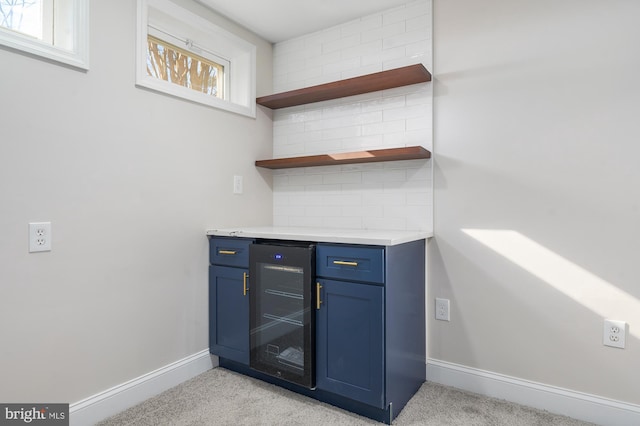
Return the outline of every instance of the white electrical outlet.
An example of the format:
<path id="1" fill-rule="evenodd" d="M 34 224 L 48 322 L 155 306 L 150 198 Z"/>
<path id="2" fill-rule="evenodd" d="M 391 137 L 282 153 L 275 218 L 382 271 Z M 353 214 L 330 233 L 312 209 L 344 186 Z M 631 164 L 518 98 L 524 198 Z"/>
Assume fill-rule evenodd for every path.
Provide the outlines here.
<path id="1" fill-rule="evenodd" d="M 626 327 L 626 323 L 623 321 L 604 319 L 604 324 L 603 345 L 620 348 L 625 348 Z"/>
<path id="2" fill-rule="evenodd" d="M 51 251 L 52 247 L 51 232 L 51 222 L 33 222 L 29 224 L 29 252 L 36 252 Z"/>
<path id="3" fill-rule="evenodd" d="M 450 321 L 450 303 L 449 299 L 437 298 L 435 300 L 435 318 L 438 320 Z"/>
<path id="4" fill-rule="evenodd" d="M 234 178 L 233 189 L 233 193 L 236 194 L 242 194 L 243 192 L 243 177 L 240 175 L 235 175 Z"/>

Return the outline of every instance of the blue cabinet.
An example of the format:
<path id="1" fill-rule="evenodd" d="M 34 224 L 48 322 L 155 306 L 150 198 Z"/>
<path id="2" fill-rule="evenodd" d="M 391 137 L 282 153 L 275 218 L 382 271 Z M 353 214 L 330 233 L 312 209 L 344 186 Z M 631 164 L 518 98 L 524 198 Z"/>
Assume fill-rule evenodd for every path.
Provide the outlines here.
<path id="1" fill-rule="evenodd" d="M 379 246 L 321 243 L 316 244 L 316 287 L 312 299 L 315 304 L 315 356 L 315 388 L 310 389 L 257 371 L 249 367 L 250 351 L 249 298 L 247 294 L 249 283 L 247 278 L 249 245 L 255 241 L 249 238 L 213 237 L 210 241 L 209 301 L 210 305 L 210 352 L 220 356 L 220 366 L 274 383 L 296 392 L 390 424 L 426 379 L 425 315 L 425 239 L 391 246 Z"/>
<path id="2" fill-rule="evenodd" d="M 248 267 L 248 248 L 252 240 L 244 240 L 225 238 L 211 238 L 210 243 L 209 293 L 209 337 L 210 353 L 229 359 L 245 365 L 249 365 L 250 352 L 249 347 L 249 324 Z"/>
<path id="3" fill-rule="evenodd" d="M 426 373 L 425 310 L 425 240 L 385 247 L 335 244 L 317 244 L 317 288 L 321 303 L 317 304 L 316 318 L 317 390 L 345 397 L 344 406 L 367 416 L 390 423 L 424 382 Z"/>
<path id="4" fill-rule="evenodd" d="M 384 408 L 384 320 L 383 287 L 374 285 L 319 279 L 321 303 L 316 315 L 316 384 L 317 388 L 350 398 L 380 408 Z"/>

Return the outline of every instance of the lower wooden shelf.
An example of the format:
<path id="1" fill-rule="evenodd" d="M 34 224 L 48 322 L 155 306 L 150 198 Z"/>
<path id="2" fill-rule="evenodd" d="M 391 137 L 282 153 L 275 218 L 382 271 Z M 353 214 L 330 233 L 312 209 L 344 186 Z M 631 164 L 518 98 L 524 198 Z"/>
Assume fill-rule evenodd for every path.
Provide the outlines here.
<path id="1" fill-rule="evenodd" d="M 427 159 L 431 157 L 431 152 L 420 146 L 406 147 L 353 152 L 294 157 L 263 160 L 257 160 L 254 166 L 272 169 L 279 169 L 320 166 L 350 164 L 420 159 Z"/>

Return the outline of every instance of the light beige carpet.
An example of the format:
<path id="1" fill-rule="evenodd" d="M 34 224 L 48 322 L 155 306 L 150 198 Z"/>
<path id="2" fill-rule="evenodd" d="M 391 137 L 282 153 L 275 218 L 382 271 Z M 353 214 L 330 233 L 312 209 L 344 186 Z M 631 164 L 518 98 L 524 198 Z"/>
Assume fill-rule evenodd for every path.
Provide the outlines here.
<path id="1" fill-rule="evenodd" d="M 294 393 L 276 386 L 220 368 L 215 368 L 100 423 L 101 426 L 148 425 L 196 426 L 205 425 L 367 425 L 380 423 Z M 503 401 L 464 392 L 448 387 L 431 383 L 425 383 L 396 419 L 393 425 L 534 425 L 545 426 L 552 425 L 575 426 L 588 424 L 579 421 Z"/>

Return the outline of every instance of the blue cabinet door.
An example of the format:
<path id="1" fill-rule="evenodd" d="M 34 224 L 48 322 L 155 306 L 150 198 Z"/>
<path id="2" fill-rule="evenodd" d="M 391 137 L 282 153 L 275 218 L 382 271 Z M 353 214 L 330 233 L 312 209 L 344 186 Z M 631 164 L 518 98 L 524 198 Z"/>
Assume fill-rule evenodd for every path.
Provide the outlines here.
<path id="1" fill-rule="evenodd" d="M 209 332 L 210 352 L 221 357 L 249 365 L 249 295 L 244 291 L 246 269 L 213 265 L 209 269 Z"/>
<path id="2" fill-rule="evenodd" d="M 384 408 L 384 317 L 383 294 L 384 288 L 380 286 L 329 280 L 317 280 L 321 286 L 320 293 L 321 304 L 316 313 L 316 349 L 317 373 L 316 382 L 317 388 L 350 398 L 380 408 Z"/>

